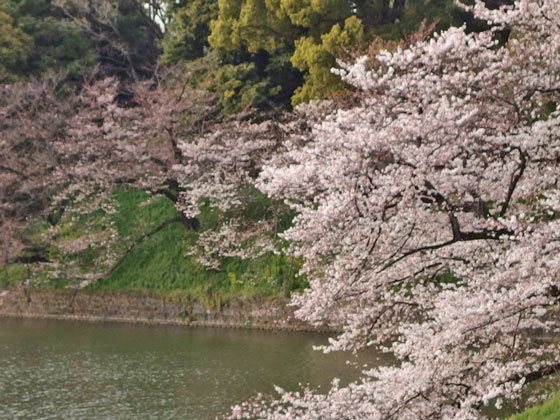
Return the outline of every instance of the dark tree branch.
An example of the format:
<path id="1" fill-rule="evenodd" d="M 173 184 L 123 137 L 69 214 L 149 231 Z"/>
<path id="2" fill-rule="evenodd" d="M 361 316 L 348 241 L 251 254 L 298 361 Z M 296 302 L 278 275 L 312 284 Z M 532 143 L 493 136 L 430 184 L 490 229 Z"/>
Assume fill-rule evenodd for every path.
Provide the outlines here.
<path id="1" fill-rule="evenodd" d="M 26 174 L 17 170 L 0 164 L 0 171 L 8 172 L 19 175 L 23 177 L 27 178 Z"/>
<path id="2" fill-rule="evenodd" d="M 506 235 L 511 235 L 515 233 L 506 229 L 490 230 L 485 229 L 477 232 L 462 232 L 457 219 L 451 212 L 449 215 L 453 234 L 453 238 L 447 241 L 437 244 L 422 247 L 413 249 L 404 253 L 399 257 L 385 264 L 377 273 L 380 273 L 384 271 L 407 257 L 421 252 L 439 249 L 453 244 L 457 242 L 463 242 L 479 240 L 497 240 Z"/>
<path id="3" fill-rule="evenodd" d="M 555 363 L 540 368 L 534 371 L 529 373 L 516 375 L 501 383 L 504 384 L 510 382 L 518 382 L 524 378 L 526 384 L 560 372 L 560 363 Z"/>
<path id="4" fill-rule="evenodd" d="M 520 179 L 522 177 L 527 165 L 527 158 L 525 154 L 522 150 L 518 149 L 521 161 L 516 171 L 512 174 L 508 191 L 506 198 L 499 215 L 501 218 L 505 215 L 508 209 L 511 199 Z"/>

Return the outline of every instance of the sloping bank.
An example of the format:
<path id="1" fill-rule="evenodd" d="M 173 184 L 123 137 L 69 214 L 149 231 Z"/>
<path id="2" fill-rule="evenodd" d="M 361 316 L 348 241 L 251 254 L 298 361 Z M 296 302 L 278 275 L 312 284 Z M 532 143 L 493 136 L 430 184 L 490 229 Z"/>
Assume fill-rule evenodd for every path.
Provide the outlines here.
<path id="1" fill-rule="evenodd" d="M 287 306 L 287 300 L 272 300 L 258 301 L 240 298 L 226 303 L 220 308 L 212 308 L 195 301 L 177 298 L 124 293 L 93 292 L 58 290 L 35 290 L 21 287 L 0 292 L 0 317 L 55 319 L 94 322 L 115 322 L 172 325 L 197 327 L 246 328 L 253 329 L 331 332 L 335 330 L 324 327 L 313 327 L 293 317 L 293 309 Z"/>

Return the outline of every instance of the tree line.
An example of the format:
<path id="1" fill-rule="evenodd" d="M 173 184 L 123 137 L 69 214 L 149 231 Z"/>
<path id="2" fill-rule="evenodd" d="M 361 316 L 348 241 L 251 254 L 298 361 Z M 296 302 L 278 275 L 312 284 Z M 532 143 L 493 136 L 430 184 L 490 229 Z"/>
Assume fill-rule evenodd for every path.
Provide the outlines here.
<path id="1" fill-rule="evenodd" d="M 423 20 L 439 30 L 466 22 L 470 30 L 480 30 L 484 25 L 473 19 L 472 15 L 455 6 L 452 0 L 369 0 L 281 1 L 247 0 L 221 1 L 183 0 L 179 1 L 99 0 L 84 1 L 68 0 L 1 0 L 0 5 L 0 83 L 20 81 L 52 72 L 63 72 L 68 82 L 79 84 L 96 68 L 96 77 L 117 77 L 121 80 L 140 80 L 153 77 L 162 66 L 178 65 L 186 75 L 183 82 L 216 93 L 221 115 L 236 113 L 249 108 L 267 110 L 290 107 L 314 99 L 326 99 L 347 86 L 330 71 L 339 59 L 372 47 L 374 39 L 385 48 L 412 33 Z"/>

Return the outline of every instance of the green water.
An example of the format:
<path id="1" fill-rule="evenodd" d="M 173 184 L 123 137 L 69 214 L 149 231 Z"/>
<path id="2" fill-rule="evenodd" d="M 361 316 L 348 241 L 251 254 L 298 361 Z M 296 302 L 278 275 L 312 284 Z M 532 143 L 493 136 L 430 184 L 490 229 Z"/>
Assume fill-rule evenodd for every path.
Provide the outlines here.
<path id="1" fill-rule="evenodd" d="M 312 346 L 326 343 L 327 336 L 318 334 L 216 329 L 195 329 L 172 327 L 105 324 L 85 324 L 68 322 L 0 319 L 0 419 L 126 420 L 163 419 L 208 420 L 227 414 L 230 407 L 260 392 L 272 393 L 274 384 L 295 391 L 299 382 L 326 388 L 334 376 L 346 381 L 357 377 L 357 369 L 345 363 L 349 358 L 359 365 L 376 363 L 377 357 L 371 354 L 353 360 L 349 354 L 324 354 L 312 350 Z"/>

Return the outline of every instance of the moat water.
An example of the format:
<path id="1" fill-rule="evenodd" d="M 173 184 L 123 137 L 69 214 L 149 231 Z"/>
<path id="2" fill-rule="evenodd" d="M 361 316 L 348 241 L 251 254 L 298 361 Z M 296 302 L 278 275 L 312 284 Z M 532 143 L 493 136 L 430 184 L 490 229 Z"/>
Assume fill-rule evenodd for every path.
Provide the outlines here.
<path id="1" fill-rule="evenodd" d="M 327 389 L 334 376 L 346 382 L 356 378 L 359 371 L 357 367 L 379 363 L 380 355 L 368 354 L 357 358 L 341 353 L 325 354 L 313 350 L 313 346 L 326 344 L 328 337 L 322 334 L 213 329 L 107 324 L 94 324 L 53 321 L 0 319 L 0 419 L 126 420 L 167 419 L 206 420 L 219 418 L 228 413 L 231 406 L 254 396 L 257 392 L 274 393 L 274 385 L 295 391 L 300 383 Z"/>

